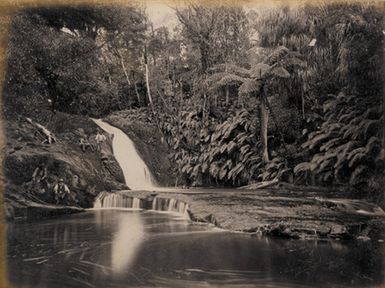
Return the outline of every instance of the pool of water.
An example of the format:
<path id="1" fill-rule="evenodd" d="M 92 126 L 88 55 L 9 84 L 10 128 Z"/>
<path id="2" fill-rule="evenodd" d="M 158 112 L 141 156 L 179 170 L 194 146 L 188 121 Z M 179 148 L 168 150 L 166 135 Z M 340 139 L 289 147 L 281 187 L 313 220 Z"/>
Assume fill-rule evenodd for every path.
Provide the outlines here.
<path id="1" fill-rule="evenodd" d="M 12 223 L 7 225 L 7 248 L 8 280 L 15 287 L 36 287 L 40 288 L 73 287 L 245 287 L 379 287 L 385 284 L 385 244 L 376 242 L 357 242 L 351 243 L 306 241 L 273 239 L 223 231 L 204 225 L 194 224 L 178 216 L 148 211 L 96 210 L 80 214 L 30 223 Z"/>

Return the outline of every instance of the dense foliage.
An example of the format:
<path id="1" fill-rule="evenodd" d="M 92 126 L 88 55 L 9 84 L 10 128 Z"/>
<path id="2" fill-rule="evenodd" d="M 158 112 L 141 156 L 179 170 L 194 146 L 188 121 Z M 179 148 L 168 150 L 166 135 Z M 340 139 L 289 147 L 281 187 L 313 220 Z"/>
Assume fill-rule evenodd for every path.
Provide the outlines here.
<path id="1" fill-rule="evenodd" d="M 338 96 L 330 95 L 323 105 L 323 115 L 317 120 L 320 126 L 317 130 L 309 133 L 305 132 L 308 138 L 302 145 L 302 149 L 307 149 L 310 153 L 311 157 L 310 161 L 301 163 L 294 168 L 294 172 L 299 176 L 307 177 L 311 175 L 318 184 L 343 183 L 348 183 L 353 186 L 362 185 L 380 189 L 379 185 L 378 178 L 382 174 L 384 167 L 384 156 L 381 152 L 381 140 L 379 136 L 382 128 L 383 118 L 382 107 L 378 106 L 370 105 L 369 98 L 365 98 L 354 95 L 346 95 L 341 92 Z"/>
<path id="2" fill-rule="evenodd" d="M 384 171 L 383 60 L 383 15 L 373 4 L 341 3 L 269 8 L 254 10 L 217 5 L 208 7 L 194 4 L 175 10 L 176 26 L 154 27 L 144 10 L 134 6 L 125 8 L 107 7 L 71 7 L 56 9 L 32 9 L 20 13 L 14 18 L 10 40 L 9 59 L 5 89 L 6 108 L 10 117 L 16 113 L 31 113 L 36 110 L 47 109 L 93 116 L 102 116 L 117 110 L 142 108 L 136 111 L 158 127 L 170 149 L 170 158 L 175 165 L 179 185 L 208 185 L 237 186 L 262 181 L 280 180 L 293 181 L 299 184 L 334 185 L 350 185 L 372 193 L 373 198 L 379 196 Z"/>
<path id="3" fill-rule="evenodd" d="M 131 54 L 140 54 L 137 50 L 144 32 L 143 15 L 133 8 L 121 9 L 104 7 L 100 8 L 76 7 L 58 8 L 42 8 L 32 9 L 19 14 L 14 17 L 10 37 L 8 53 L 8 67 L 4 93 L 6 108 L 12 110 L 7 114 L 20 113 L 28 113 L 32 110 L 42 107 L 67 112 L 97 116 L 102 115 L 114 110 L 130 107 L 131 98 L 126 96 L 131 88 L 127 86 L 126 80 L 122 71 L 119 55 L 126 52 L 118 50 L 121 43 L 128 43 L 124 49 L 130 49 Z"/>

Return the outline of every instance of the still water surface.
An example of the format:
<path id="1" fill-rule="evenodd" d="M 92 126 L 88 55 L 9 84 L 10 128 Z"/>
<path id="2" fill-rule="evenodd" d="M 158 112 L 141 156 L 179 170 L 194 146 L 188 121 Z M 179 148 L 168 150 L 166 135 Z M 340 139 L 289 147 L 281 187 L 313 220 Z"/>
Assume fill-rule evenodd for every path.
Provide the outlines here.
<path id="1" fill-rule="evenodd" d="M 8 249 L 8 279 L 16 287 L 32 287 L 45 288 L 68 287 L 175 287 L 375 287 L 385 285 L 384 244 L 375 242 L 358 242 L 354 243 L 298 241 L 264 238 L 237 233 L 226 232 L 203 225 L 194 224 L 176 216 L 148 211 L 99 210 L 65 217 L 24 224 L 14 223 L 7 225 Z"/>

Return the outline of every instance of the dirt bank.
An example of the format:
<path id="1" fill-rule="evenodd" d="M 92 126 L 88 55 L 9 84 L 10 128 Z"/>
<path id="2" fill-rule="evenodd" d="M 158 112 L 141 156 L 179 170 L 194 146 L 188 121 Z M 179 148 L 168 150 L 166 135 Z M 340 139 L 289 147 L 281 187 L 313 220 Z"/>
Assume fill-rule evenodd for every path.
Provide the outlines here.
<path id="1" fill-rule="evenodd" d="M 48 210 L 55 210 L 53 188 L 61 177 L 64 181 L 76 201 L 72 201 L 69 205 L 83 207 L 92 207 L 93 198 L 101 191 L 109 191 L 119 189 L 127 189 L 122 172 L 112 153 L 111 138 L 103 144 L 101 152 L 88 149 L 84 152 L 80 148 L 79 141 L 81 137 L 91 137 L 91 145 L 94 136 L 98 128 L 94 122 L 86 117 L 76 116 L 58 112 L 54 113 L 43 111 L 37 115 L 28 117 L 21 116 L 6 121 L 6 149 L 3 164 L 5 180 L 5 203 L 9 212 L 8 215 L 15 215 L 16 210 L 20 212 L 23 208 L 29 211 L 36 211 L 40 209 L 33 209 L 29 207 L 40 207 L 46 205 Z M 32 180 L 34 172 L 41 165 L 46 168 L 46 179 L 37 190 Z M 50 144 L 42 143 L 46 138 L 39 125 L 43 126 L 54 135 L 56 141 Z M 66 212 L 79 210 L 69 208 Z M 56 210 L 63 210 L 59 206 Z M 48 215 L 55 215 L 53 213 L 46 213 Z M 43 214 L 38 211 L 36 215 Z"/>

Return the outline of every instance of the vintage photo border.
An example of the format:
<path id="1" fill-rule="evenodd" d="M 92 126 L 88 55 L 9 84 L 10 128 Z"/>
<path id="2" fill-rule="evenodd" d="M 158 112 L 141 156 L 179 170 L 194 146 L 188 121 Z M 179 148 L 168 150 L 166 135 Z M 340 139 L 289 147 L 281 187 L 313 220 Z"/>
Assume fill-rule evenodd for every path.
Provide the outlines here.
<path id="1" fill-rule="evenodd" d="M 0 94 L 2 94 L 7 62 L 7 46 L 8 30 L 13 14 L 22 9 L 30 7 L 68 5 L 130 5 L 131 0 L 78 0 L 14 0 L 0 0 Z M 0 171 L 0 216 L 1 220 L 0 227 L 0 288 L 5 287 L 12 287 L 7 281 L 6 260 L 6 235 L 4 203 L 5 183 L 4 172 L 2 168 Z M 285 4 L 295 5 L 297 3 L 325 3 L 348 2 L 342 0 L 332 1 L 326 0 L 322 1 L 304 0 L 270 0 L 230 1 L 220 1 L 221 4 L 234 5 L 258 5 Z M 151 5 L 155 5 L 161 3 L 166 3 L 172 5 L 180 5 L 187 2 L 197 2 L 209 5 L 214 5 L 219 1 L 206 0 L 193 1 L 171 0 L 140 0 L 135 2 L 143 3 L 145 1 Z M 0 144 L 1 156 L 0 154 L 1 163 L 3 163 L 6 142 L 5 133 L 5 123 L 2 109 L 0 113 Z M 385 11 L 385 0 L 371 1 L 365 1 L 359 0 L 357 1 L 347 1 L 350 2 L 373 2 L 380 10 Z M 0 105 L 3 109 L 2 97 L 0 97 Z M 385 82 L 385 74 L 384 76 L 384 84 Z"/>

